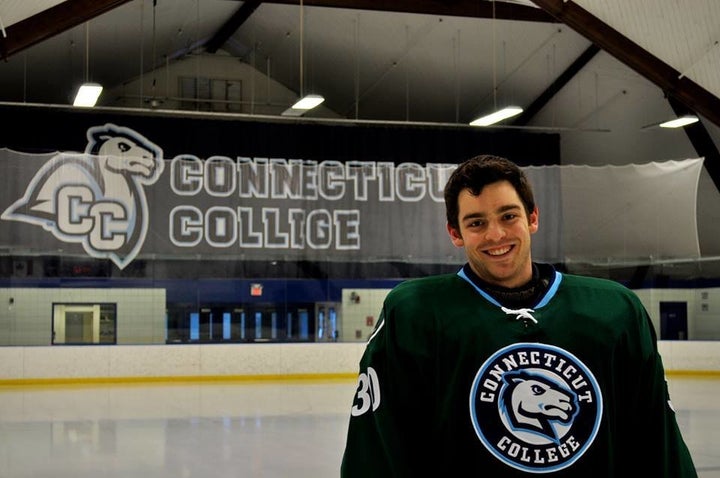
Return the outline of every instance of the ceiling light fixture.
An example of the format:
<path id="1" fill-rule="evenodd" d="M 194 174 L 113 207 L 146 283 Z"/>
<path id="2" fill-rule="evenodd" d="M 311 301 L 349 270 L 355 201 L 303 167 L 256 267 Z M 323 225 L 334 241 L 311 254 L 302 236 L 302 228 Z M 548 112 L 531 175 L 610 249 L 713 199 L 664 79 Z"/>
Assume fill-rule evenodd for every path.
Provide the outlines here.
<path id="1" fill-rule="evenodd" d="M 685 115 L 669 121 L 667 121 L 659 124 L 660 127 L 665 128 L 678 128 L 686 126 L 695 123 L 699 121 L 699 117 L 692 115 Z"/>
<path id="2" fill-rule="evenodd" d="M 308 94 L 302 98 L 297 101 L 293 106 L 285 110 L 281 115 L 284 116 L 302 116 L 306 112 L 318 106 L 324 101 L 324 97 L 318 95 L 312 94 Z"/>
<path id="3" fill-rule="evenodd" d="M 498 110 L 498 103 L 497 96 L 498 90 L 497 73 L 496 34 L 496 26 L 495 3 L 493 0 L 492 5 L 492 61 L 493 85 L 492 93 L 493 97 L 493 106 L 495 112 L 475 119 L 469 123 L 472 126 L 479 126 L 483 127 L 492 125 L 517 115 L 523 112 L 523 108 L 518 106 L 507 106 Z"/>
<path id="4" fill-rule="evenodd" d="M 102 85 L 95 83 L 84 83 L 79 88 L 74 101 L 73 106 L 84 107 L 94 107 L 103 89 Z"/>
<path id="5" fill-rule="evenodd" d="M 73 104 L 73 106 L 82 107 L 94 107 L 103 89 L 102 85 L 97 83 L 89 82 L 89 22 L 86 22 L 86 40 L 85 45 L 86 49 L 85 56 L 85 82 L 81 85 L 76 94 Z"/>
<path id="6" fill-rule="evenodd" d="M 324 102 L 324 97 L 318 95 L 312 94 L 308 94 L 295 103 L 292 107 L 294 109 L 305 110 L 309 110 L 314 108 Z"/>
<path id="7" fill-rule="evenodd" d="M 306 112 L 316 107 L 324 102 L 324 97 L 316 94 L 310 94 L 304 95 L 304 62 L 303 58 L 304 50 L 304 15 L 303 0 L 300 0 L 300 34 L 299 63 L 300 69 L 299 73 L 300 93 L 300 99 L 291 107 L 285 110 L 281 115 L 284 116 L 301 116 Z"/>
<path id="8" fill-rule="evenodd" d="M 324 102 L 324 97 L 319 95 L 313 94 L 308 94 L 303 97 L 296 102 L 293 106 L 285 110 L 281 115 L 284 116 L 302 116 L 306 112 L 316 107 Z"/>
<path id="9" fill-rule="evenodd" d="M 516 106 L 509 106 L 495 112 L 476 119 L 469 123 L 470 125 L 475 126 L 487 126 L 492 125 L 509 118 L 517 115 L 523 112 L 523 108 Z"/>

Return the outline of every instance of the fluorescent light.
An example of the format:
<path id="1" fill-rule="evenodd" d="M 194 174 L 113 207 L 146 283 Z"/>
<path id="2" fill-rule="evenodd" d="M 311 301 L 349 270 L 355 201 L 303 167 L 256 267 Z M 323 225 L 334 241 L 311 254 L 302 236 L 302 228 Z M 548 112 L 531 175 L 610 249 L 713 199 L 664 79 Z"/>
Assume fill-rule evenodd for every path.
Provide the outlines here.
<path id="1" fill-rule="evenodd" d="M 696 116 L 690 115 L 686 115 L 660 124 L 659 125 L 660 127 L 667 128 L 677 128 L 692 124 L 699 121 L 699 118 Z"/>
<path id="2" fill-rule="evenodd" d="M 103 88 L 100 84 L 94 83 L 84 83 L 79 89 L 74 101 L 73 105 L 83 107 L 94 107 L 101 93 Z"/>
<path id="3" fill-rule="evenodd" d="M 499 122 L 503 120 L 520 114 L 523 110 L 521 107 L 514 106 L 510 106 L 497 111 L 493 113 L 476 119 L 471 122 L 470 125 L 475 126 L 488 126 Z"/>
<path id="4" fill-rule="evenodd" d="M 317 95 L 311 94 L 305 96 L 295 103 L 292 107 L 292 109 L 301 110 L 309 110 L 314 108 L 324 102 L 324 97 Z"/>
<path id="5" fill-rule="evenodd" d="M 284 116 L 301 116 L 311 109 L 315 108 L 315 107 L 324 102 L 324 97 L 317 95 L 311 94 L 305 96 L 299 100 L 291 107 L 285 110 L 281 115 Z"/>

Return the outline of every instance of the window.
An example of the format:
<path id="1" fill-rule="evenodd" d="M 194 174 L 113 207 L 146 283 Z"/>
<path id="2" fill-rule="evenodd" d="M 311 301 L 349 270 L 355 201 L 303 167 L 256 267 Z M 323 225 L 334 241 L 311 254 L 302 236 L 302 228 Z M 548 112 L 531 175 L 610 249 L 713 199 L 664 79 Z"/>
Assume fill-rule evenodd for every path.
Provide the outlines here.
<path id="1" fill-rule="evenodd" d="M 179 77 L 179 88 L 181 100 L 181 108 L 189 110 L 224 112 L 242 112 L 242 102 L 241 87 L 242 85 L 240 80 L 229 80 L 198 77 Z"/>

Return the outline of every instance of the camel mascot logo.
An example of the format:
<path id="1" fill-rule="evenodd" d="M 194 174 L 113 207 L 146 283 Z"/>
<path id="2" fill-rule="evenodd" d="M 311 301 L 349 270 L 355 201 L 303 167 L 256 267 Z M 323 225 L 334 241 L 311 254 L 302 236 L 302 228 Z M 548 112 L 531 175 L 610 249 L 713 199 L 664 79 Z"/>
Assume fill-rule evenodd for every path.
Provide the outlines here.
<path id="1" fill-rule="evenodd" d="M 476 374 L 470 393 L 470 420 L 480 441 L 491 454 L 510 467 L 530 473 L 552 473 L 572 466 L 593 444 L 600 426 L 603 407 L 601 390 L 592 372 L 583 362 L 566 350 L 552 345 L 537 343 L 514 343 L 498 350 L 484 362 Z"/>
<path id="2" fill-rule="evenodd" d="M 142 247 L 147 233 L 149 221 L 147 202 L 144 187 L 156 183 L 164 168 L 162 149 L 133 130 L 108 123 L 102 126 L 90 127 L 87 132 L 88 142 L 84 154 L 60 153 L 48 160 L 32 179 L 23 196 L 4 211 L 0 218 L 41 226 L 63 242 L 80 243 L 90 257 L 111 259 L 121 270 L 131 263 Z"/>

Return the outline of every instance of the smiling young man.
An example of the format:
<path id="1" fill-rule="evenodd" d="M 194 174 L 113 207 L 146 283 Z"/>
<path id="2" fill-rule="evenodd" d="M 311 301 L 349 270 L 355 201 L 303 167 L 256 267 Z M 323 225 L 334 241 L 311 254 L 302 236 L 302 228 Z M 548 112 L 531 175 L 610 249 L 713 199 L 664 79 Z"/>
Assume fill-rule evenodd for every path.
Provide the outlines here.
<path id="1" fill-rule="evenodd" d="M 342 477 L 466 476 L 511 477 L 543 474 L 560 477 L 619 477 L 639 468 L 644 476 L 681 478 L 698 476 L 671 407 L 655 335 L 648 315 L 633 291 L 607 280 L 562 274 L 549 265 L 531 261 L 531 237 L 538 229 L 539 214 L 530 185 L 521 169 L 509 160 L 493 156 L 478 156 L 460 164 L 445 186 L 447 229 L 453 244 L 464 249 L 468 261 L 457 273 L 410 280 L 399 285 L 386 297 L 378 324 L 361 359 L 358 385 L 352 407 L 341 473 Z"/>

